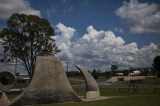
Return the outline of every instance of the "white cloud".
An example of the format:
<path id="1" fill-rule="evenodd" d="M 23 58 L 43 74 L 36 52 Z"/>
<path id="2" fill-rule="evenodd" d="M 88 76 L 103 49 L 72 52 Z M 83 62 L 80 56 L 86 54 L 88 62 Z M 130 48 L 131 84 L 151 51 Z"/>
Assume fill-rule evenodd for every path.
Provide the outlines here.
<path id="1" fill-rule="evenodd" d="M 130 30 L 134 33 L 142 33 L 146 32 L 147 33 L 160 33 L 160 9 L 159 5 L 154 3 L 150 4 L 148 3 L 142 3 L 137 1 L 139 0 L 130 0 L 130 2 L 124 2 L 122 6 L 116 10 L 116 14 L 122 18 L 123 19 L 127 21 L 130 27 Z"/>
<path id="2" fill-rule="evenodd" d="M 66 43 L 67 46 L 71 46 L 71 39 L 73 38 L 74 34 L 76 31 L 74 28 L 64 26 L 62 23 L 60 23 L 56 25 L 56 30 L 57 36 L 56 41 L 57 39 L 57 43 L 62 44 L 62 43 Z"/>
<path id="3" fill-rule="evenodd" d="M 10 17 L 13 13 L 20 13 L 31 14 L 40 16 L 40 11 L 38 10 L 33 9 L 30 5 L 29 1 L 23 0 L 0 0 L 0 18 L 2 19 L 6 19 Z"/>
<path id="4" fill-rule="evenodd" d="M 60 48 L 63 52 L 59 55 L 62 55 L 60 56 L 64 58 L 62 59 L 68 59 L 72 57 L 72 54 L 70 52 L 71 45 L 71 41 L 74 35 L 74 33 L 77 31 L 73 28 L 64 26 L 62 23 L 60 23 L 56 25 L 56 39 L 55 37 L 56 42 L 59 47 L 59 50 Z"/>
<path id="5" fill-rule="evenodd" d="M 62 50 L 62 51 L 59 56 L 64 61 L 72 61 L 74 65 L 75 64 L 80 64 L 87 68 L 103 68 L 103 69 L 108 67 L 112 62 L 115 62 L 124 67 L 140 67 L 151 66 L 154 57 L 159 54 L 160 50 L 154 43 L 151 43 L 147 46 L 141 47 L 143 48 L 138 48 L 138 47 L 137 43 L 133 42 L 126 44 L 123 38 L 117 36 L 111 31 L 106 31 L 102 30 L 98 31 L 91 25 L 87 28 L 87 32 L 80 38 L 76 41 L 71 40 L 74 36 L 76 31 L 74 28 L 68 27 L 64 25 L 60 22 L 56 27 L 56 31 L 58 32 L 56 40 L 57 44 Z"/>

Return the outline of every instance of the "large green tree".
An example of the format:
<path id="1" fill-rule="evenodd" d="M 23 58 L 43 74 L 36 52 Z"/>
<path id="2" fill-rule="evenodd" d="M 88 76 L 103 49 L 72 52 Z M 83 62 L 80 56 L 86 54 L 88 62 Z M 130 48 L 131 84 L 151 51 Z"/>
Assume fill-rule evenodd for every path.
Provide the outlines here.
<path id="1" fill-rule="evenodd" d="M 152 64 L 155 69 L 156 69 L 158 73 L 157 76 L 160 77 L 160 56 L 156 56 L 153 61 L 153 64 Z"/>
<path id="2" fill-rule="evenodd" d="M 7 53 L 8 53 L 13 57 L 18 58 L 26 68 L 29 75 L 32 79 L 32 77 L 34 73 L 35 64 L 36 60 L 36 56 L 44 54 L 44 52 L 50 54 L 55 54 L 59 51 L 55 43 L 53 42 L 55 42 L 52 38 L 53 35 L 54 37 L 54 30 L 46 19 L 43 19 L 37 16 L 33 15 L 20 14 L 16 13 L 17 14 L 13 14 L 7 21 L 7 23 L 6 27 L 4 27 L 0 33 L 0 37 L 3 41 L 4 52 Z"/>
<path id="3" fill-rule="evenodd" d="M 110 70 L 111 68 L 111 72 L 114 76 L 115 75 L 117 70 L 118 70 L 118 64 L 117 63 L 113 63 L 112 62 L 111 66 Z"/>

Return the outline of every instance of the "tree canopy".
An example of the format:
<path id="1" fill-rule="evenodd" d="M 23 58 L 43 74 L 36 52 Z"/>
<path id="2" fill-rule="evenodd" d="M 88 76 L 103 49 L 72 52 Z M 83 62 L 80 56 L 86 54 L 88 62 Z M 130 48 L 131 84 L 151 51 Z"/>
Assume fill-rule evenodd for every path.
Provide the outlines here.
<path id="1" fill-rule="evenodd" d="M 160 56 L 156 56 L 153 61 L 153 64 L 152 64 L 154 68 L 158 71 L 158 75 L 156 76 L 160 77 Z"/>
<path id="2" fill-rule="evenodd" d="M 52 36 L 54 36 L 54 30 L 48 21 L 37 16 L 33 15 L 20 14 L 16 13 L 17 14 L 13 14 L 7 21 L 7 23 L 6 27 L 4 27 L 0 33 L 0 37 L 3 41 L 4 52 L 10 54 L 10 56 L 14 57 L 19 59 L 26 68 L 30 77 L 32 78 L 34 71 L 36 59 L 36 56 L 44 54 L 44 52 L 50 54 L 55 54 L 59 51 L 55 43 L 54 39 L 52 39 Z"/>

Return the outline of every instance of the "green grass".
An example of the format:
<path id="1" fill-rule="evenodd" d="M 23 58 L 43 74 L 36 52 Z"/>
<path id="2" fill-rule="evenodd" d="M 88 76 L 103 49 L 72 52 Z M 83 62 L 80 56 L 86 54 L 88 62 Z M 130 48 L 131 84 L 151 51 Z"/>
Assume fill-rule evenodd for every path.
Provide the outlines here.
<path id="1" fill-rule="evenodd" d="M 85 84 L 84 78 L 83 80 L 81 77 L 70 77 L 68 78 L 71 85 L 74 85 Z M 147 79 L 143 80 L 143 83 L 146 84 L 160 84 L 160 78 L 145 78 Z M 28 84 L 18 83 L 17 82 L 14 88 L 24 88 L 28 86 Z M 108 79 L 104 76 L 99 76 L 99 78 L 95 81 L 100 82 L 102 82 L 107 80 Z M 120 83 L 129 84 L 129 81 L 121 81 L 123 82 L 118 82 Z"/>
<path id="2" fill-rule="evenodd" d="M 100 89 L 101 95 L 102 96 L 107 96 L 112 97 L 114 98 L 103 100 L 94 101 L 86 102 L 70 103 L 48 104 L 42 104 L 32 105 L 35 106 L 160 106 L 160 89 L 157 89 L 157 93 L 154 93 L 154 89 L 150 88 L 139 88 L 137 92 L 131 91 L 126 90 L 128 89 L 121 89 L 119 93 L 119 91 L 118 88 L 106 88 L 104 89 Z M 144 80 L 145 85 L 146 84 L 158 84 L 160 83 L 160 79 L 154 78 L 148 78 Z M 85 90 L 80 89 L 82 90 L 74 90 L 76 91 L 78 95 L 83 96 L 81 95 L 85 95 Z M 82 83 L 81 80 L 75 80 L 70 79 L 71 83 L 74 84 L 80 84 Z M 20 94 L 7 94 L 7 95 L 10 99 L 15 97 L 16 96 Z M 100 78 L 99 81 L 102 81 L 106 78 Z M 23 87 L 25 85 L 18 85 L 16 86 L 21 86 Z"/>
<path id="3" fill-rule="evenodd" d="M 157 93 L 154 93 L 154 89 L 148 88 L 138 89 L 138 91 L 137 92 L 131 91 L 126 90 L 128 89 L 121 89 L 119 92 L 118 88 L 107 88 L 103 89 L 100 89 L 101 96 L 130 96 L 145 95 L 156 95 L 160 96 L 160 89 L 157 89 Z M 79 90 L 74 90 L 76 91 L 78 95 L 83 96 L 85 95 L 85 90 L 81 90 L 83 89 Z M 20 94 L 8 94 L 6 95 L 10 97 L 8 98 L 12 98 Z"/>
<path id="4" fill-rule="evenodd" d="M 151 78 L 147 77 L 144 81 L 143 79 L 143 83 L 146 84 L 160 84 L 160 78 L 154 78 L 156 77 Z"/>
<path id="5" fill-rule="evenodd" d="M 138 92 L 128 91 L 127 89 L 123 89 L 119 92 L 117 88 L 106 88 L 104 89 L 100 89 L 101 95 L 104 96 L 110 96 L 114 97 L 114 98 L 103 100 L 94 101 L 86 102 L 70 103 L 53 104 L 42 104 L 32 105 L 35 106 L 160 106 L 160 88 L 156 94 L 153 91 L 153 89 L 139 89 Z M 75 91 L 79 94 L 77 95 L 83 95 L 85 94 L 85 90 L 77 90 Z M 20 94 L 7 94 L 7 95 L 10 99 L 15 97 L 16 96 Z"/>
<path id="6" fill-rule="evenodd" d="M 107 88 L 103 89 L 100 89 L 100 92 L 102 96 L 127 96 L 142 95 L 159 95 L 160 97 L 160 89 L 157 89 L 157 93 L 155 94 L 153 89 L 148 88 L 144 89 L 138 89 L 138 91 L 137 92 L 131 91 L 126 90 L 128 89 L 121 89 L 121 91 L 117 91 L 119 90 L 116 88 Z M 85 95 L 85 90 L 74 90 L 76 91 L 78 95 L 83 96 Z M 12 98 L 20 94 L 8 94 L 6 95 L 10 97 L 8 98 Z"/>
<path id="7" fill-rule="evenodd" d="M 141 95 L 159 95 L 160 97 L 160 89 L 157 89 L 157 93 L 154 92 L 154 89 L 148 88 L 142 88 L 137 90 L 137 92 L 133 91 L 128 91 L 128 89 L 121 89 L 119 92 L 118 88 L 106 88 L 104 89 L 100 89 L 100 92 L 102 96 L 126 96 Z M 78 95 L 82 96 L 85 95 L 85 90 L 74 90 L 76 91 Z"/>
<path id="8" fill-rule="evenodd" d="M 85 83 L 84 79 L 76 77 L 77 78 L 73 77 L 69 77 L 68 79 L 71 85 L 74 85 L 85 84 Z"/>
<path id="9" fill-rule="evenodd" d="M 72 85 L 85 84 L 85 82 L 82 76 L 78 77 L 68 77 L 70 84 Z M 104 76 L 99 76 L 98 79 L 95 80 L 98 82 L 102 82 L 107 81 L 107 78 Z"/>
<path id="10" fill-rule="evenodd" d="M 159 106 L 160 104 L 160 96 L 131 96 L 127 97 L 127 96 L 125 97 L 117 97 L 110 99 L 95 101 L 86 102 L 72 103 L 55 104 L 43 104 L 33 105 L 36 106 Z"/>
<path id="11" fill-rule="evenodd" d="M 103 82 L 108 80 L 109 79 L 104 76 L 99 76 L 98 79 L 95 80 L 98 82 Z"/>

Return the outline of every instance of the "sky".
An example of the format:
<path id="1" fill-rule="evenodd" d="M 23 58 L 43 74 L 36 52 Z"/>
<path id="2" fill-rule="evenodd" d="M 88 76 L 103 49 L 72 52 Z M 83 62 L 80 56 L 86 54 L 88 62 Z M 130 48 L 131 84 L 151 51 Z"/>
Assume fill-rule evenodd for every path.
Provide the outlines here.
<path id="1" fill-rule="evenodd" d="M 53 27 L 55 31 L 55 36 L 54 38 L 58 47 L 63 51 L 57 55 L 63 62 L 65 66 L 66 61 L 70 62 L 70 64 L 79 64 L 89 69 L 93 69 L 94 68 L 104 70 L 109 70 L 111 64 L 115 63 L 119 65 L 120 68 L 139 67 L 150 67 L 155 56 L 160 55 L 160 0 L 44 0 L 0 0 L 0 29 L 2 29 L 5 25 L 6 20 L 14 13 L 19 13 L 32 14 L 37 15 L 48 20 Z"/>

